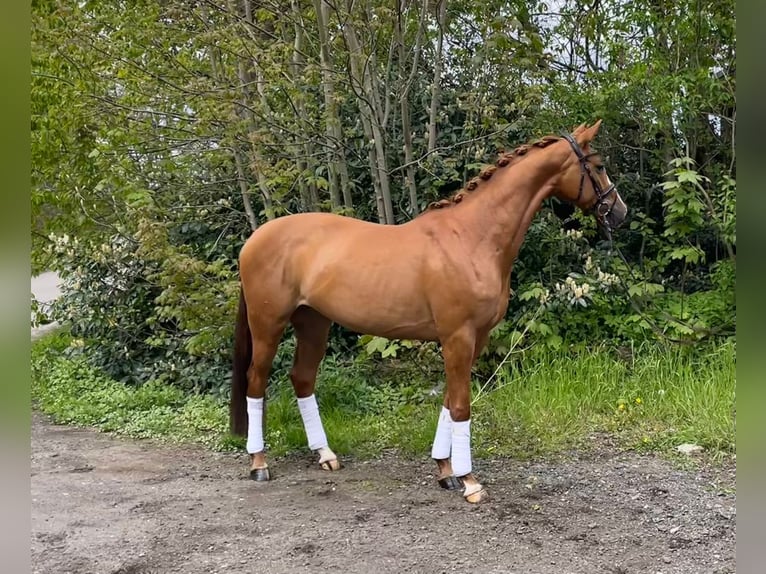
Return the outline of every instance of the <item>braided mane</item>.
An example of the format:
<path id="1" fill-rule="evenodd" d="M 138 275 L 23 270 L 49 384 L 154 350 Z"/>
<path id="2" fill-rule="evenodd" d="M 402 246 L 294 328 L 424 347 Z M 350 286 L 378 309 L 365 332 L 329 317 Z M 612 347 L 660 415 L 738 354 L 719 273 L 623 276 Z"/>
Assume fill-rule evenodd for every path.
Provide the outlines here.
<path id="1" fill-rule="evenodd" d="M 478 175 L 474 177 L 461 189 L 450 197 L 432 202 L 426 208 L 423 213 L 455 205 L 461 202 L 465 196 L 475 190 L 482 181 L 489 180 L 498 169 L 508 166 L 514 159 L 526 155 L 531 149 L 538 148 L 544 148 L 560 140 L 557 136 L 548 135 L 526 144 L 521 145 L 510 152 L 502 153 L 494 165 L 489 165 L 482 169 Z"/>

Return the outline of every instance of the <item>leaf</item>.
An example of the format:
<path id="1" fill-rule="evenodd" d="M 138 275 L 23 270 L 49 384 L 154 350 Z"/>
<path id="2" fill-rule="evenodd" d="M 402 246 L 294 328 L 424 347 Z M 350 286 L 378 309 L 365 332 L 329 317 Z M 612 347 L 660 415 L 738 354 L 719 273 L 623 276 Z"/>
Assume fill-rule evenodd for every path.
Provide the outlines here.
<path id="1" fill-rule="evenodd" d="M 385 347 L 381 353 L 382 358 L 392 357 L 396 357 L 399 346 L 397 343 L 393 343 Z"/>
<path id="2" fill-rule="evenodd" d="M 371 335 L 363 335 L 359 337 L 358 342 L 359 345 L 365 345 L 371 341 L 374 337 Z"/>
<path id="3" fill-rule="evenodd" d="M 381 337 L 373 337 L 370 341 L 366 346 L 366 350 L 368 354 L 372 355 L 376 353 L 381 353 L 385 350 L 389 343 L 388 339 Z"/>
<path id="4" fill-rule="evenodd" d="M 563 339 L 557 334 L 553 334 L 546 338 L 546 345 L 554 349 L 559 349 L 563 342 Z"/>
<path id="5" fill-rule="evenodd" d="M 544 294 L 544 288 L 537 286 L 523 292 L 519 294 L 519 299 L 523 301 L 540 298 L 539 297 Z"/>
<path id="6" fill-rule="evenodd" d="M 672 259 L 685 261 L 694 264 L 700 262 L 704 257 L 704 252 L 699 248 L 692 246 L 685 246 L 683 247 L 678 247 L 674 248 L 669 251 L 669 257 Z"/>
<path id="7" fill-rule="evenodd" d="M 628 291 L 629 295 L 632 296 L 655 295 L 659 293 L 664 292 L 664 286 L 660 284 L 647 282 L 631 285 L 629 286 Z"/>
<path id="8" fill-rule="evenodd" d="M 679 183 L 687 182 L 695 184 L 699 184 L 700 181 L 704 178 L 695 171 L 691 170 L 682 170 L 678 172 L 677 171 L 676 176 Z"/>

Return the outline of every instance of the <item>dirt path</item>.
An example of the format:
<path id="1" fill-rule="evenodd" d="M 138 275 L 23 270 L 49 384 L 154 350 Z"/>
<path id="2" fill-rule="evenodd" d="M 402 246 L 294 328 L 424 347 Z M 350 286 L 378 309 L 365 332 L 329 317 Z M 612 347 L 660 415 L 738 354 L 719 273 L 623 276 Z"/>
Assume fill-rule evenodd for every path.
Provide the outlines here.
<path id="1" fill-rule="evenodd" d="M 294 573 L 326 571 L 363 573 L 450 572 L 542 574 L 649 573 L 734 573 L 736 521 L 733 469 L 684 472 L 654 457 L 612 452 L 552 462 L 480 461 L 475 467 L 491 489 L 492 500 L 483 506 L 470 506 L 455 492 L 442 491 L 435 485 L 429 460 L 407 461 L 390 455 L 369 463 L 347 460 L 345 469 L 332 475 L 314 468 L 309 456 L 273 462 L 274 481 L 257 484 L 245 478 L 246 456 L 212 453 L 195 447 L 173 448 L 111 437 L 94 432 L 53 425 L 35 414 L 32 435 L 32 563 L 34 572 L 131 574 L 177 572 L 191 573 L 234 572 Z"/>

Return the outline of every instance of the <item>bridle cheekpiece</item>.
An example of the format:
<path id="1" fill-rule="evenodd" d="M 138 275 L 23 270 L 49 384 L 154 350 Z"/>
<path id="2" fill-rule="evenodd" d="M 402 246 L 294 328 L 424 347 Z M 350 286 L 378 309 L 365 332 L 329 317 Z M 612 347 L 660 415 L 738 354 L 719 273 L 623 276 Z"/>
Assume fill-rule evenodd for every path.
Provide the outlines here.
<path id="1" fill-rule="evenodd" d="M 607 201 L 608 197 L 615 192 L 615 184 L 611 183 L 606 189 L 602 188 L 600 183 L 591 170 L 591 164 L 588 160 L 591 156 L 598 155 L 598 151 L 585 154 L 580 146 L 574 138 L 568 133 L 562 133 L 562 137 L 567 140 L 573 150 L 578 158 L 581 169 L 581 176 L 578 194 L 576 201 L 578 204 L 583 194 L 585 176 L 588 176 L 593 186 L 596 197 L 596 201 L 589 211 L 595 211 L 597 220 L 609 230 L 609 225 L 606 218 L 612 210 L 616 202 L 616 197 L 610 202 Z"/>

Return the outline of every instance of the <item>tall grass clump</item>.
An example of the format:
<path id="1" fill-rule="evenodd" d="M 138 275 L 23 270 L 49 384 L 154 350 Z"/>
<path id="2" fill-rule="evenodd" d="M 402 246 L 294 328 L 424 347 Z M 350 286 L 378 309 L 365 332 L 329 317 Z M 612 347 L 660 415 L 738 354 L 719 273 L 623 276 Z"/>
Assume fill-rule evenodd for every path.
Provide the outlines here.
<path id="1" fill-rule="evenodd" d="M 585 447 L 596 433 L 606 432 L 616 436 L 623 445 L 631 447 L 665 449 L 684 442 L 693 442 L 711 450 L 733 452 L 735 447 L 735 345 L 729 342 L 703 348 L 665 347 L 648 344 L 632 350 L 613 351 L 606 347 L 586 350 L 571 356 L 546 350 L 512 363 L 508 369 L 500 371 L 495 388 L 488 392 L 474 392 L 474 411 L 480 448 L 487 453 L 527 456 L 574 447 Z"/>

